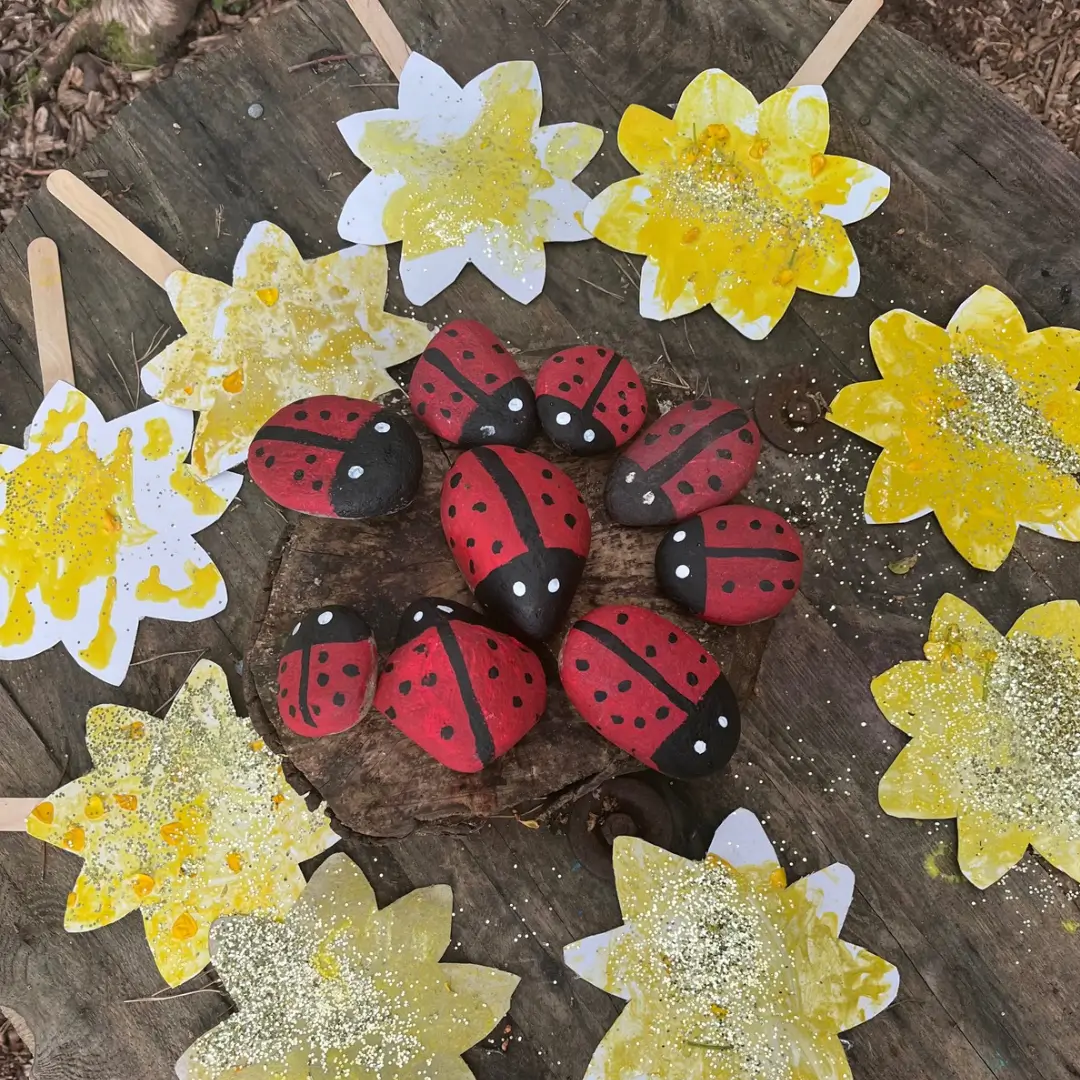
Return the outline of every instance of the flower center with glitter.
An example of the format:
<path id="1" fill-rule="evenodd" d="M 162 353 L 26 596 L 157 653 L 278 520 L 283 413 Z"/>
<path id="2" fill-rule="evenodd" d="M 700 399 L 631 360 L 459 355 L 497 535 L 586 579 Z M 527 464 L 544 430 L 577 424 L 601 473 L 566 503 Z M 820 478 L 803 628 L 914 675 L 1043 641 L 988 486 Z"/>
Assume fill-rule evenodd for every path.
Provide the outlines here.
<path id="1" fill-rule="evenodd" d="M 1080 473 L 1080 455 L 1059 437 L 1048 419 L 1034 406 L 1026 400 L 1021 387 L 997 358 L 979 352 L 954 349 L 951 360 L 937 369 L 937 374 L 961 391 L 962 400 L 948 402 L 940 413 L 939 422 L 943 427 L 959 435 L 970 445 L 981 443 L 1025 452 L 1057 474 L 1066 475 Z"/>

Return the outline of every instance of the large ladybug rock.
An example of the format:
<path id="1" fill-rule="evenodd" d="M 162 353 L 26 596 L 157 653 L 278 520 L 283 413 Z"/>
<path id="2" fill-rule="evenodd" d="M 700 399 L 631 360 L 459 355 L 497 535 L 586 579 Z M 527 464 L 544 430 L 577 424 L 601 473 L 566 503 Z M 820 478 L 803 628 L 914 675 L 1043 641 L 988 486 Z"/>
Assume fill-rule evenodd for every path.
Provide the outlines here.
<path id="1" fill-rule="evenodd" d="M 588 456 L 605 453 L 624 445 L 639 431 L 645 420 L 647 401 L 641 378 L 627 359 L 610 349 L 594 346 L 577 346 L 555 353 L 541 367 L 536 382 L 537 410 L 545 433 L 557 447 L 571 453 Z"/>
<path id="2" fill-rule="evenodd" d="M 778 514 L 751 506 L 739 505 L 714 508 L 689 518 L 667 531 L 656 552 L 656 575 L 661 588 L 673 601 L 710 622 L 728 625 L 742 625 L 775 616 L 787 605 L 800 585 L 803 567 L 803 549 L 796 531 Z"/>
<path id="3" fill-rule="evenodd" d="M 501 341 L 482 323 L 468 320 L 457 320 L 448 324 L 439 332 L 419 358 L 410 381 L 409 394 L 414 413 L 433 433 L 452 444 L 465 447 L 489 444 L 527 445 L 537 433 L 538 427 L 534 395 L 522 371 Z"/>
<path id="4" fill-rule="evenodd" d="M 315 609 L 294 625 L 286 640 L 278 665 L 278 708 L 281 719 L 287 728 L 300 735 L 311 737 L 337 733 L 352 727 L 368 713 L 375 692 L 378 660 L 374 637 L 366 621 L 352 609 L 340 605 Z"/>
<path id="5" fill-rule="evenodd" d="M 413 604 L 402 616 L 396 648 L 387 661 L 376 692 L 375 706 L 401 731 L 445 766 L 461 772 L 477 772 L 510 749 L 535 725 L 545 709 L 547 689 L 541 664 L 536 655 L 518 640 L 488 628 L 473 609 L 440 598 L 425 598 Z"/>
<path id="6" fill-rule="evenodd" d="M 407 421 L 373 401 L 337 396 L 317 396 L 297 401 L 279 410 L 258 431 L 249 450 L 248 465 L 252 479 L 275 502 L 289 509 L 316 516 L 350 519 L 371 518 L 399 511 L 410 504 L 419 485 L 424 460 L 419 440 Z"/>
<path id="7" fill-rule="evenodd" d="M 472 449 L 460 455 L 445 476 L 441 499 L 442 526 L 454 557 L 470 588 L 484 607 L 502 617 L 529 638 L 543 638 L 554 632 L 566 614 L 582 574 L 590 546 L 591 525 L 587 507 L 573 482 L 564 472 L 540 456 L 517 448 L 496 446 Z"/>
<path id="8" fill-rule="evenodd" d="M 694 639 L 660 615 L 637 606 L 609 606 L 596 609 L 573 625 L 564 643 L 559 660 L 560 677 L 569 700 L 590 725 L 610 741 L 646 765 L 674 778 L 691 779 L 720 769 L 731 757 L 739 741 L 740 721 L 736 698 L 716 661 Z"/>
<path id="9" fill-rule="evenodd" d="M 718 399 L 702 398 L 684 403 L 658 419 L 617 458 L 610 473 L 604 497 L 613 520 L 627 525 L 660 525 L 673 523 L 700 511 L 729 501 L 745 486 L 754 471 L 760 451 L 760 436 L 756 424 L 738 405 Z"/>

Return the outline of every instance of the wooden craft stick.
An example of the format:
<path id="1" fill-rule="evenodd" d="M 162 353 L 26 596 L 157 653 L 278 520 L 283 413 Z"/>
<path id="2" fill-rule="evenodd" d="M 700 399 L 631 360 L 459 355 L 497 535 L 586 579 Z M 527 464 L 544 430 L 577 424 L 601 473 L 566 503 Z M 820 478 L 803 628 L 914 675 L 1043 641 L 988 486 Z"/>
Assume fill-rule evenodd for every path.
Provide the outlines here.
<path id="1" fill-rule="evenodd" d="M 350 7 L 377 50 L 395 76 L 400 79 L 401 72 L 411 51 L 389 14 L 378 0 L 347 0 Z"/>
<path id="2" fill-rule="evenodd" d="M 882 6 L 883 0 L 850 0 L 847 6 L 830 28 L 788 84 L 789 88 L 804 85 L 822 85 Z"/>
<path id="3" fill-rule="evenodd" d="M 84 182 L 69 171 L 61 169 L 51 173 L 46 182 L 47 190 L 86 224 L 159 285 L 163 287 L 171 274 L 184 269 L 182 265 L 135 226 Z"/>
<path id="4" fill-rule="evenodd" d="M 61 381 L 74 385 L 74 370 L 69 338 L 57 245 L 51 239 L 42 237 L 31 242 L 26 250 L 36 338 L 44 393 L 48 393 L 52 386 Z"/>
<path id="5" fill-rule="evenodd" d="M 24 832 L 26 820 L 30 813 L 41 801 L 40 799 L 8 798 L 0 798 L 0 832 Z"/>

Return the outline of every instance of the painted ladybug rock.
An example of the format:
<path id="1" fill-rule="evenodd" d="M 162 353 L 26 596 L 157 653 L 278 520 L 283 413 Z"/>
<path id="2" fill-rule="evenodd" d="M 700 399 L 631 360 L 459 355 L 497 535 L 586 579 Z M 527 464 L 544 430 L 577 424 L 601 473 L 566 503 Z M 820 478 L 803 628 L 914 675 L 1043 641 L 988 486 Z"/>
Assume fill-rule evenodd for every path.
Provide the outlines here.
<path id="1" fill-rule="evenodd" d="M 390 655 L 378 684 L 375 704 L 398 729 L 445 766 L 460 772 L 477 772 L 513 747 L 536 723 L 545 709 L 547 690 L 541 663 L 535 654 L 516 639 L 485 627 L 478 613 L 462 605 L 438 598 L 425 598 L 411 605 L 402 616 L 395 652 Z"/>
<path id="2" fill-rule="evenodd" d="M 278 664 L 278 708 L 283 724 L 298 735 L 312 737 L 342 732 L 359 722 L 368 712 L 375 692 L 378 658 L 373 634 L 365 619 L 348 607 L 330 606 L 311 611 L 291 629 Z"/>
<path id="3" fill-rule="evenodd" d="M 454 445 L 469 447 L 487 444 L 527 445 L 538 432 L 536 405 L 533 392 L 513 357 L 499 339 L 481 323 L 469 320 L 457 320 L 446 325 L 435 337 L 420 357 L 410 381 L 409 394 L 414 414 L 436 435 Z"/>
<path id="4" fill-rule="evenodd" d="M 634 606 L 609 606 L 596 609 L 573 625 L 563 645 L 559 661 L 561 682 L 572 704 L 599 733 L 649 767 L 676 778 L 689 779 L 702 776 L 721 768 L 731 757 L 739 741 L 740 723 L 737 701 L 717 662 L 692 638 L 659 614 Z"/>
<path id="5" fill-rule="evenodd" d="M 658 419 L 614 461 L 604 496 L 612 519 L 626 525 L 669 525 L 700 511 L 729 501 L 744 487 L 753 473 L 760 451 L 760 434 L 754 421 L 737 404 L 717 399 L 701 398 L 684 403 Z"/>
<path id="6" fill-rule="evenodd" d="M 714 507 L 680 523 L 667 532 L 656 552 L 656 575 L 662 590 L 675 602 L 709 622 L 738 626 L 773 617 L 787 605 L 800 585 L 803 567 L 803 548 L 794 528 L 776 513 L 746 505 Z"/>
<path id="7" fill-rule="evenodd" d="M 567 613 L 584 568 L 591 540 L 591 525 L 587 507 L 572 480 L 561 470 L 538 455 L 516 448 L 495 446 L 472 449 L 459 456 L 444 478 L 441 500 L 442 527 L 453 554 L 470 588 L 484 607 L 504 618 L 527 637 L 544 638 L 553 633 Z"/>
<path id="8" fill-rule="evenodd" d="M 255 435 L 248 458 L 250 476 L 269 498 L 283 507 L 311 515 L 348 519 L 369 518 L 397 512 L 410 504 L 419 486 L 423 463 L 420 442 L 408 422 L 374 402 L 338 396 L 317 396 L 297 401 L 278 411 Z"/>
<path id="9" fill-rule="evenodd" d="M 603 454 L 624 445 L 640 430 L 646 415 L 647 401 L 641 378 L 628 360 L 612 350 L 594 346 L 579 346 L 557 352 L 542 365 L 536 381 L 537 408 L 544 431 L 556 446 L 568 452 L 585 456 Z"/>

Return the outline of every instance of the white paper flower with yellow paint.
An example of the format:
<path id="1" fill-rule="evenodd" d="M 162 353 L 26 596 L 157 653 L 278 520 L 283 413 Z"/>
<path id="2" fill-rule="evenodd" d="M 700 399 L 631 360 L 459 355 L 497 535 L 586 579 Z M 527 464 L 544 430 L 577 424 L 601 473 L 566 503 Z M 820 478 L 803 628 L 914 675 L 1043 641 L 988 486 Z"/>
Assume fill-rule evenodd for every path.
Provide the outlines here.
<path id="1" fill-rule="evenodd" d="M 720 824 L 704 862 L 684 859 L 636 838 L 618 837 L 614 849 L 614 869 L 624 925 L 567 947 L 565 961 L 578 975 L 629 1002 L 592 1057 L 586 1080 L 852 1080 L 839 1034 L 871 1018 L 894 1001 L 899 976 L 892 964 L 838 937 L 853 896 L 854 874 L 841 863 L 817 871 L 790 886 L 761 824 L 749 810 L 738 810 Z"/>
<path id="2" fill-rule="evenodd" d="M 387 261 L 383 248 L 352 247 L 305 262 L 287 233 L 265 220 L 253 226 L 236 257 L 232 285 L 184 271 L 173 272 L 165 286 L 186 333 L 143 367 L 142 384 L 150 396 L 200 413 L 192 451 L 192 464 L 198 476 L 210 477 L 244 461 L 257 430 L 280 408 L 301 398 L 326 394 L 372 399 L 398 387 L 385 371 L 420 353 L 434 332 L 424 323 L 386 313 Z"/>
<path id="3" fill-rule="evenodd" d="M 141 910 L 148 941 L 161 974 L 171 986 L 195 976 L 209 961 L 210 925 L 221 915 L 259 913 L 281 919 L 304 890 L 304 878 L 297 863 L 322 852 L 337 840 L 323 811 L 311 812 L 285 779 L 279 758 L 266 747 L 248 720 L 236 715 L 223 669 L 207 660 L 197 664 L 163 718 L 118 705 L 101 705 L 88 712 L 86 737 L 94 768 L 38 805 L 26 820 L 30 835 L 82 856 L 85 862 L 66 906 L 65 928 L 75 933 L 109 925 L 135 910 Z"/>
<path id="4" fill-rule="evenodd" d="M 471 1080 L 473 1075 L 459 1055 L 484 1037 L 508 1010 L 519 977 L 496 969 L 474 965 L 438 962 L 450 943 L 453 894 L 447 885 L 418 889 L 381 910 L 364 875 L 345 854 L 335 854 L 316 871 L 299 901 L 282 923 L 262 916 L 219 920 L 212 933 L 211 951 L 215 966 L 239 1010 L 192 1045 L 177 1065 L 179 1080 L 230 1080 L 237 1076 L 269 1080 Z"/>
<path id="5" fill-rule="evenodd" d="M 192 413 L 155 403 L 107 423 L 89 397 L 64 382 L 49 391 L 26 433 L 25 448 L 0 447 L 0 660 L 16 660 L 36 655 L 61 642 L 79 665 L 108 683 L 119 685 L 127 674 L 139 621 L 145 617 L 194 622 L 224 609 L 228 597 L 220 572 L 192 536 L 218 519 L 237 492 L 242 478 L 229 473 L 203 483 L 185 463 L 192 439 Z"/>
<path id="6" fill-rule="evenodd" d="M 542 92 L 537 66 L 529 60 L 497 63 L 462 87 L 439 65 L 414 51 L 401 72 L 397 108 L 356 113 L 337 124 L 352 151 L 372 170 L 347 199 L 339 220 L 339 234 L 346 239 L 370 245 L 403 241 L 400 275 L 406 296 L 415 304 L 426 303 L 452 283 L 468 262 L 514 299 L 526 304 L 542 291 L 546 274 L 545 242 L 588 240 L 581 218 L 589 199 L 572 181 L 598 151 L 604 137 L 601 130 L 578 122 L 541 126 Z"/>

